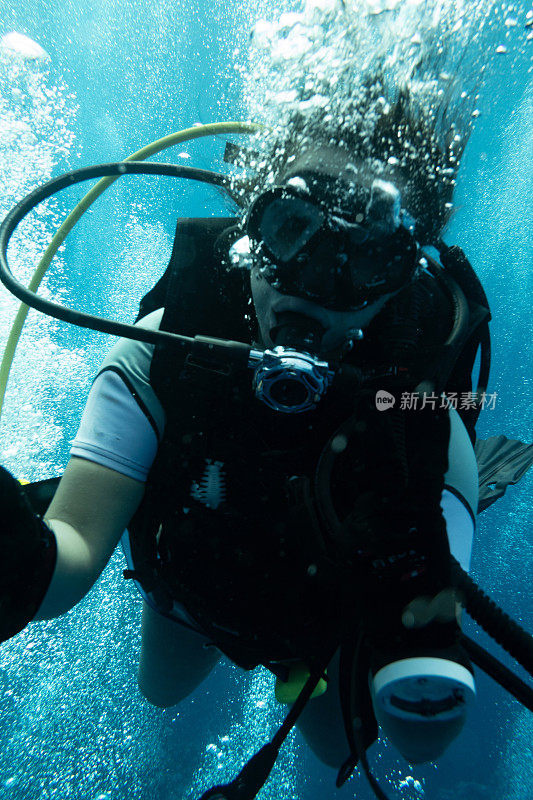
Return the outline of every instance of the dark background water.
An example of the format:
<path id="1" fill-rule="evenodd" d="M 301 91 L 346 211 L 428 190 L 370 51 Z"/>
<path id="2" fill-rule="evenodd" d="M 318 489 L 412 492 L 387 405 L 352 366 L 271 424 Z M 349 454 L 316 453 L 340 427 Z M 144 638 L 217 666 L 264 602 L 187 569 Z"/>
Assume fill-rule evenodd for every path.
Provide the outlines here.
<path id="1" fill-rule="evenodd" d="M 233 775 L 244 758 L 264 742 L 281 714 L 269 699 L 270 679 L 260 671 L 248 676 L 228 664 L 221 665 L 196 693 L 178 708 L 162 711 L 149 707 L 135 690 L 139 599 L 121 579 L 122 560 L 118 552 L 92 593 L 62 620 L 36 624 L 0 649 L 0 800 L 139 798 L 164 800 L 198 797 L 213 781 Z M 243 3 L 100 1 L 85 7 L 73 2 L 0 2 L 0 36 L 13 30 L 35 39 L 50 55 L 50 63 L 24 62 L 15 75 L 9 58 L 2 61 L 3 140 L 0 145 L 3 182 L 0 203 L 3 212 L 40 180 L 77 166 L 122 158 L 150 141 L 194 123 L 238 119 L 242 111 L 234 50 L 246 50 L 249 29 L 258 11 Z M 483 281 L 493 309 L 493 370 L 490 390 L 498 393 L 495 408 L 482 415 L 478 432 L 527 439 L 531 429 L 531 238 L 533 147 L 531 61 L 523 33 L 527 2 L 516 5 L 517 26 L 507 30 L 508 52 L 494 63 L 480 97 L 481 113 L 464 158 L 457 194 L 459 207 L 446 238 L 463 246 Z M 134 314 L 138 299 L 155 281 L 168 260 L 176 216 L 224 213 L 222 198 L 207 187 L 186 187 L 167 180 L 128 178 L 113 187 L 77 227 L 47 278 L 45 291 L 77 307 L 127 320 Z M 0 460 L 18 475 L 33 479 L 61 472 L 93 374 L 110 344 L 108 338 L 30 315 L 13 371 L 0 432 Z M 436 766 L 411 769 L 385 743 L 372 751 L 371 760 L 392 796 L 405 799 L 524 800 L 533 795 L 532 717 L 482 674 L 477 673 L 478 702 L 461 737 Z M 472 564 L 473 576 L 524 626 L 533 628 L 530 580 L 532 549 L 531 476 L 480 517 Z M 320 765 L 294 735 L 261 798 L 371 798 L 364 780 L 358 776 L 339 792 L 334 789 L 334 773 Z M 28 275 L 61 216 L 82 194 L 72 189 L 22 229 L 13 258 L 21 274 Z M 214 138 L 182 146 L 160 157 L 220 170 L 224 141 Z M 16 305 L 2 289 L 0 336 L 6 338 Z M 503 37 L 503 27 L 487 37 L 487 52 Z"/>

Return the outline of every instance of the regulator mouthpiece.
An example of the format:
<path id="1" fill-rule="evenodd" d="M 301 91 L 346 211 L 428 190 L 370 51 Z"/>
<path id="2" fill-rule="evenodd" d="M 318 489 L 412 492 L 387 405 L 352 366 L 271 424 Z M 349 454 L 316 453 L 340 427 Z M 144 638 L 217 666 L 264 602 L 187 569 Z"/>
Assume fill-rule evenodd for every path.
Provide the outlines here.
<path id="1" fill-rule="evenodd" d="M 301 413 L 312 410 L 316 407 L 332 382 L 334 373 L 327 362 L 320 361 L 317 357 L 281 346 L 263 352 L 261 362 L 256 368 L 253 385 L 256 396 L 272 409 L 286 413 Z"/>
<path id="2" fill-rule="evenodd" d="M 312 410 L 316 407 L 332 382 L 334 374 L 328 363 L 313 353 L 319 351 L 324 331 L 323 327 L 317 321 L 301 315 L 287 312 L 278 316 L 278 324 L 270 333 L 275 348 L 264 350 L 251 365 L 255 367 L 253 386 L 256 396 L 273 410 L 285 413 L 301 413 Z"/>

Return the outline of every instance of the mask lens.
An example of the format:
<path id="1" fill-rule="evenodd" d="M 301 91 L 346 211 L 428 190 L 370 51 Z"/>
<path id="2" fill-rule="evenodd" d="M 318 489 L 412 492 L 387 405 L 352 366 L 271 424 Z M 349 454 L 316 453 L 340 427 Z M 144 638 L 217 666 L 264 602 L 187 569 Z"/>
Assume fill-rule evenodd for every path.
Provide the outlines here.
<path id="1" fill-rule="evenodd" d="M 313 204 L 295 196 L 286 195 L 274 198 L 264 207 L 261 215 L 256 224 L 257 232 L 251 231 L 253 237 L 262 242 L 277 261 L 287 262 L 292 259 L 308 244 L 310 240 L 324 224 L 324 216 L 321 210 Z"/>
<path id="2" fill-rule="evenodd" d="M 269 282 L 284 293 L 301 297 L 336 311 L 350 311 L 362 308 L 385 294 L 402 288 L 412 277 L 415 271 L 418 248 L 412 233 L 400 224 L 391 234 L 377 229 L 366 220 L 360 224 L 326 211 L 320 206 L 292 191 L 292 187 L 275 187 L 259 197 L 251 207 L 247 223 L 248 236 L 263 247 L 263 273 Z"/>

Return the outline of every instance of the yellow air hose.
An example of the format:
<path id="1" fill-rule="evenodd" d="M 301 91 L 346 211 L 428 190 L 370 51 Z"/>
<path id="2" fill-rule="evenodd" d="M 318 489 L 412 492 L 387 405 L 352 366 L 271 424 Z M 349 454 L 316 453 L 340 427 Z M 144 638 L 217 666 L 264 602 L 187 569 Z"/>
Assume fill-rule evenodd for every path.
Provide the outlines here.
<path id="1" fill-rule="evenodd" d="M 252 134 L 262 130 L 263 126 L 257 124 L 236 122 L 215 123 L 200 125 L 168 135 L 151 143 L 124 159 L 126 161 L 142 161 L 172 146 L 203 137 L 221 134 Z M 102 178 L 87 193 L 69 214 L 56 232 L 41 258 L 28 286 L 32 292 L 36 292 L 55 254 L 73 227 L 94 202 L 119 177 L 115 176 Z M 7 341 L 0 367 L 0 416 L 1 416 L 6 389 L 17 345 L 29 310 L 28 306 L 22 303 L 17 313 Z"/>

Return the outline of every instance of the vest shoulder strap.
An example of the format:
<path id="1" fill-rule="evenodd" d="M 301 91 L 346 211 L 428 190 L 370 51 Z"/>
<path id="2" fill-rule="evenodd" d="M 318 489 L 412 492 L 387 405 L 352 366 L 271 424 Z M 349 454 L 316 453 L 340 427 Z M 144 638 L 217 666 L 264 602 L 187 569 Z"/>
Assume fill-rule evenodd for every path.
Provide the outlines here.
<path id="1" fill-rule="evenodd" d="M 231 217 L 182 219 L 178 220 L 171 258 L 164 274 L 150 292 L 144 296 L 140 304 L 139 317 L 159 308 L 164 308 L 160 329 L 193 337 L 199 335 L 249 342 L 251 333 L 249 298 L 249 276 L 247 271 L 233 267 L 229 262 L 228 250 L 240 233 L 236 218 Z M 183 353 L 177 353 L 172 344 L 157 343 L 151 365 L 150 380 L 168 416 L 172 411 L 179 379 L 185 363 Z"/>

